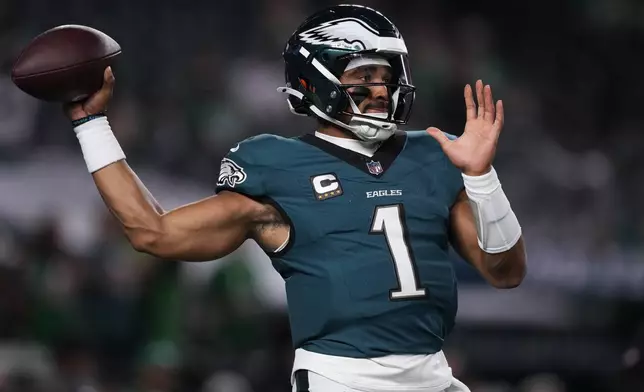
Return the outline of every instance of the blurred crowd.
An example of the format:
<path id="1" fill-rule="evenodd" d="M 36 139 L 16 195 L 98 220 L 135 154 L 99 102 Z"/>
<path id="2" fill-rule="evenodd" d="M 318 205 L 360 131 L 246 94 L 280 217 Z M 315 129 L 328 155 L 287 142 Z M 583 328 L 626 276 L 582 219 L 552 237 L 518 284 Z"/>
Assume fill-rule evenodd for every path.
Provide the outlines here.
<path id="1" fill-rule="evenodd" d="M 199 267 L 153 259 L 132 251 L 93 188 L 74 136 L 58 105 L 38 102 L 18 90 L 10 80 L 10 66 L 22 47 L 38 33 L 60 24 L 86 24 L 106 32 L 120 43 L 124 51 L 114 69 L 118 84 L 108 118 L 133 167 L 167 208 L 212 194 L 221 156 L 238 141 L 261 132 L 290 136 L 313 131 L 316 122 L 291 115 L 276 88 L 284 84 L 281 54 L 285 41 L 307 15 L 333 2 L 308 0 L 176 1 L 7 0 L 0 2 L 0 280 L 0 391 L 159 392 L 182 391 L 226 392 L 287 391 L 292 354 L 287 319 L 276 279 L 266 291 L 266 269 L 257 269 L 253 245 L 200 274 Z M 464 316 L 446 350 L 455 372 L 477 392 L 555 392 L 644 390 L 644 306 L 644 204 L 638 201 L 644 190 L 644 166 L 639 162 L 644 142 L 641 102 L 643 58 L 637 54 L 644 43 L 644 4 L 636 0 L 579 0 L 528 2 L 435 1 L 399 2 L 361 1 L 382 11 L 398 25 L 411 52 L 412 82 L 419 88 L 409 130 L 433 126 L 460 135 L 464 121 L 463 86 L 481 77 L 505 103 L 506 121 L 495 166 L 526 233 L 530 264 L 526 287 L 542 291 L 515 294 L 504 310 L 522 316 L 520 328 L 495 311 L 496 296 L 478 306 L 488 294 L 470 268 L 457 261 L 463 296 L 460 301 Z M 545 319 L 560 320 L 575 318 L 564 327 L 543 326 Z"/>

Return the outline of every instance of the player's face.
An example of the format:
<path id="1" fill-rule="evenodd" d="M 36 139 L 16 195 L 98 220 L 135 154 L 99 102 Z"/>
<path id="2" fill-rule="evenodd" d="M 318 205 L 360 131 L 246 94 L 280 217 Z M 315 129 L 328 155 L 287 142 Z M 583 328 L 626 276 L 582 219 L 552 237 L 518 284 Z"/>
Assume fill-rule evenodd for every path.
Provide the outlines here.
<path id="1" fill-rule="evenodd" d="M 346 90 L 352 97 L 361 112 L 365 114 L 370 113 L 387 113 L 389 102 L 389 96 L 386 86 L 379 86 L 351 87 Z M 367 65 L 347 71 L 343 74 L 340 80 L 342 84 L 388 83 L 391 81 L 391 71 L 390 67 L 382 65 Z M 347 109 L 351 112 L 351 107 Z"/>

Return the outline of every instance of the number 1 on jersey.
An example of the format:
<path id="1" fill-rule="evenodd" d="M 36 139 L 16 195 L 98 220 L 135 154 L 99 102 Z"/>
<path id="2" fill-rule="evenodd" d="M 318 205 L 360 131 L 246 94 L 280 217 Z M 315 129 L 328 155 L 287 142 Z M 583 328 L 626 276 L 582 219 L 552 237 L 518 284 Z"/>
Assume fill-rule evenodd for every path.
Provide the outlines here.
<path id="1" fill-rule="evenodd" d="M 427 294 L 425 288 L 420 287 L 419 280 L 410 248 L 406 236 L 404 221 L 404 211 L 401 204 L 396 205 L 378 206 L 376 207 L 371 225 L 370 234 L 384 234 L 386 239 L 395 268 L 395 272 L 398 280 L 398 288 L 390 290 L 390 299 L 407 299 L 423 297 Z"/>

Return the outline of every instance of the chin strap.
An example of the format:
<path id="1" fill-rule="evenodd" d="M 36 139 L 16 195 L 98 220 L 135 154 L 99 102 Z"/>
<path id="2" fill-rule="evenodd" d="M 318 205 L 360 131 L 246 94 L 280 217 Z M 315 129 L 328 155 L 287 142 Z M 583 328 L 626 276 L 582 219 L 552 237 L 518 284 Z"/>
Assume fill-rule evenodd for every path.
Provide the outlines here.
<path id="1" fill-rule="evenodd" d="M 397 129 L 397 125 L 384 121 L 380 121 L 376 118 L 372 119 L 368 119 L 363 117 L 351 116 L 348 124 L 333 118 L 327 115 L 314 105 L 309 105 L 309 110 L 318 117 L 323 119 L 335 125 L 351 132 L 361 140 L 371 142 L 383 141 L 392 136 Z M 304 95 L 298 91 L 288 87 L 280 87 L 276 91 L 297 97 L 301 102 L 304 98 Z M 297 115 L 307 116 L 302 114 L 295 111 L 291 102 L 287 99 L 288 106 L 291 112 Z M 382 113 L 374 113 L 371 117 L 382 117 L 386 118 L 388 114 Z"/>

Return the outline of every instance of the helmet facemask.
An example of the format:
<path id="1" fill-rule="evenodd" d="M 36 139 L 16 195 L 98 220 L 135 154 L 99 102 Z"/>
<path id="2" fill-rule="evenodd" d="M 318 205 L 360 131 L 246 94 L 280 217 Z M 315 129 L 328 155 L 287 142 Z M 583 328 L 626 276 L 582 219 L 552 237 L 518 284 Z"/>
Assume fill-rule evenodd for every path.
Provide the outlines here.
<path id="1" fill-rule="evenodd" d="M 377 141 L 386 139 L 396 131 L 398 124 L 405 124 L 411 113 L 415 88 L 409 83 L 402 56 L 396 56 L 388 59 L 384 56 L 371 54 L 367 55 L 352 55 L 344 71 L 345 72 L 358 68 L 367 66 L 384 66 L 390 68 L 391 80 L 386 82 L 341 84 L 338 86 L 344 93 L 346 97 L 346 107 L 340 110 L 335 118 L 342 121 L 358 138 L 368 141 Z M 362 113 L 359 107 L 366 99 L 370 99 L 373 87 L 385 87 L 387 92 L 385 112 L 372 112 Z M 398 64 L 391 60 L 399 60 Z M 377 106 L 377 100 L 372 103 Z"/>

